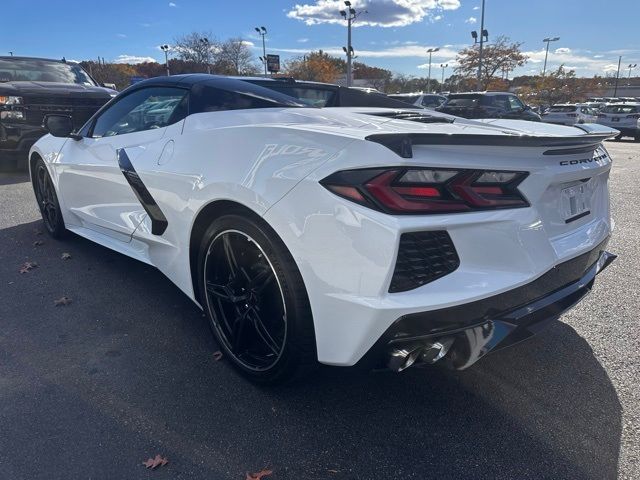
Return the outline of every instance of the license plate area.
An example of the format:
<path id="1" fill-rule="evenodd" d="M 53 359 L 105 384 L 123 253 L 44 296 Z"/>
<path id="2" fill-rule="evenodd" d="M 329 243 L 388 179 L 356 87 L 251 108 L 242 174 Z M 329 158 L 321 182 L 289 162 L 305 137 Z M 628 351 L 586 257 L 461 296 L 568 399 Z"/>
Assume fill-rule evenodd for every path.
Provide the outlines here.
<path id="1" fill-rule="evenodd" d="M 612 117 L 612 122 L 619 122 L 620 120 L 620 118 L 618 117 Z"/>
<path id="2" fill-rule="evenodd" d="M 577 220 L 590 214 L 591 202 L 591 190 L 589 187 L 589 181 L 566 187 L 561 190 L 561 207 L 565 223 L 567 224 Z"/>

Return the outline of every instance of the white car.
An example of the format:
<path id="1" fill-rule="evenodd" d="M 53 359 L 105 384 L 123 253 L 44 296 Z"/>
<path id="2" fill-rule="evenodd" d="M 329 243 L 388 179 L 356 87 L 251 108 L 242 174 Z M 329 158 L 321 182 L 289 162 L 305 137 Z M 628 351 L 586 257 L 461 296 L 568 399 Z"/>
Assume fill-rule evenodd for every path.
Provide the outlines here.
<path id="1" fill-rule="evenodd" d="M 588 105 L 582 104 L 559 104 L 551 106 L 551 107 L 541 115 L 542 121 L 546 123 L 550 123 L 562 125 L 571 125 L 597 122 L 597 111 Z"/>
<path id="2" fill-rule="evenodd" d="M 605 106 L 598 114 L 598 123 L 604 125 L 614 128 L 620 132 L 616 139 L 620 139 L 624 136 L 633 137 L 636 142 L 640 142 L 640 103 L 616 103 Z"/>
<path id="3" fill-rule="evenodd" d="M 238 370 L 255 382 L 276 383 L 300 374 L 318 363 L 343 366 L 385 364 L 397 372 L 415 363 L 440 362 L 465 369 L 485 354 L 525 339 L 579 301 L 591 289 L 595 276 L 615 258 L 604 249 L 611 232 L 608 183 L 611 160 L 601 142 L 618 132 L 601 126 L 563 127 L 520 121 L 490 120 L 483 123 L 422 112 L 372 108 L 309 108 L 282 94 L 243 81 L 207 75 L 186 75 L 152 79 L 133 85 L 101 109 L 80 131 L 74 133 L 68 116 L 52 115 L 44 120 L 49 131 L 30 151 L 30 173 L 47 232 L 60 238 L 67 230 L 158 268 L 205 312 L 223 353 Z"/>

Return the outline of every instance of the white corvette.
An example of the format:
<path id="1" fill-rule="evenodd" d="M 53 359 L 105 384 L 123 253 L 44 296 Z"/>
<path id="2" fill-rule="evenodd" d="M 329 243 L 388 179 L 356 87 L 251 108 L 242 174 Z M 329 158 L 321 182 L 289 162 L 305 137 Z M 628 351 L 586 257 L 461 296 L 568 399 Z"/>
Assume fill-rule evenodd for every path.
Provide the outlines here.
<path id="1" fill-rule="evenodd" d="M 523 340 L 576 303 L 591 289 L 595 276 L 615 258 L 604 250 L 611 231 L 608 184 L 611 161 L 601 142 L 619 132 L 596 125 L 569 127 L 500 120 L 476 122 L 434 113 L 370 108 L 308 108 L 289 97 L 243 81 L 203 75 L 187 75 L 147 80 L 128 88 L 99 111 L 79 132 L 73 132 L 68 117 L 52 115 L 44 120 L 50 133 L 38 141 L 30 151 L 30 174 L 47 231 L 56 238 L 67 230 L 158 268 L 206 312 L 217 340 L 234 366 L 255 382 L 280 382 L 319 363 L 344 366 L 385 364 L 397 372 L 415 363 L 443 362 L 457 368 L 466 368 L 486 353 Z"/>

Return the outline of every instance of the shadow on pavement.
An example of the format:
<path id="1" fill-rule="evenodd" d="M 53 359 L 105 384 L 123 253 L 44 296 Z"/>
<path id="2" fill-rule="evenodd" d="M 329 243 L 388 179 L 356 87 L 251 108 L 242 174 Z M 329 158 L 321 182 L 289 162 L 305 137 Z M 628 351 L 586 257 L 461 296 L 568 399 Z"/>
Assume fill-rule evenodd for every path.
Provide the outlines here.
<path id="1" fill-rule="evenodd" d="M 29 181 L 29 176 L 27 172 L 13 172 L 9 173 L 0 171 L 0 185 L 8 185 L 21 183 Z"/>
<path id="2" fill-rule="evenodd" d="M 217 349 L 200 311 L 156 270 L 74 236 L 61 243 L 36 234 L 40 221 L 0 230 L 0 468 L 8 478 L 107 478 L 138 478 L 147 473 L 139 463 L 160 452 L 172 462 L 152 474 L 158 478 L 242 479 L 247 471 L 273 468 L 271 479 L 316 479 L 497 478 L 602 479 L 616 478 L 621 436 L 621 407 L 612 384 L 587 343 L 565 324 L 559 322 L 535 339 L 487 358 L 468 371 L 455 373 L 435 368 L 409 371 L 399 375 L 383 373 L 361 374 L 327 367 L 303 384 L 274 389 L 256 388 L 238 377 L 226 361 L 215 362 L 211 353 Z M 39 267 L 26 274 L 18 274 L 19 266 L 26 260 L 39 262 Z M 71 306 L 54 307 L 53 300 L 65 295 L 73 299 Z M 61 260 L 61 252 L 71 252 L 71 260 Z M 45 244 L 33 247 L 38 238 Z"/>

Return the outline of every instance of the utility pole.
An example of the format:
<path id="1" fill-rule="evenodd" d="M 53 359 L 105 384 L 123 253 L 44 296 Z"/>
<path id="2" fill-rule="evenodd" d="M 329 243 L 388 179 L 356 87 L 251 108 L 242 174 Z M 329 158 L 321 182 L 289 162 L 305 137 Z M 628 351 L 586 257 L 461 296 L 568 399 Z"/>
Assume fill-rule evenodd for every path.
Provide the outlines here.
<path id="1" fill-rule="evenodd" d="M 200 39 L 200 41 L 204 46 L 206 52 L 205 61 L 207 68 L 207 73 L 210 74 L 211 72 L 211 67 L 209 62 L 210 48 L 210 43 L 208 38 L 205 37 Z"/>
<path id="2" fill-rule="evenodd" d="M 630 81 L 631 75 L 631 71 L 637 67 L 637 64 L 630 64 L 628 65 L 629 73 L 628 78 Z"/>
<path id="3" fill-rule="evenodd" d="M 617 93 L 619 78 L 620 75 L 621 61 L 622 56 L 619 56 L 619 60 L 618 65 L 616 78 L 614 92 L 614 97 L 617 97 Z"/>
<path id="4" fill-rule="evenodd" d="M 166 74 L 168 76 L 170 76 L 170 72 L 168 60 L 168 52 L 170 48 L 169 45 L 165 44 L 160 46 L 160 49 L 164 52 L 165 56 Z"/>
<path id="5" fill-rule="evenodd" d="M 339 12 L 347 22 L 348 32 L 347 47 L 342 47 L 347 56 L 347 87 L 352 87 L 352 61 L 354 57 L 354 50 L 352 44 L 352 25 L 354 20 L 361 14 L 367 12 L 356 12 L 349 0 L 345 0 L 344 4 L 348 8 Z"/>
<path id="6" fill-rule="evenodd" d="M 542 76 L 544 77 L 546 73 L 546 69 L 549 50 L 550 43 L 553 42 L 560 40 L 560 37 L 549 37 L 542 40 L 546 43 L 546 50 L 544 64 Z"/>
<path id="7" fill-rule="evenodd" d="M 480 33 L 479 58 L 478 70 L 477 75 L 477 91 L 482 91 L 482 71 L 483 49 L 483 42 L 485 30 L 484 28 L 485 12 L 485 0 L 482 0 L 481 24 Z M 488 41 L 488 34 L 487 39 Z"/>
<path id="8" fill-rule="evenodd" d="M 266 45 L 265 37 L 267 33 L 267 29 L 263 26 L 261 27 L 255 27 L 255 29 L 260 36 L 262 37 L 263 51 L 263 55 L 262 59 L 264 67 L 264 76 L 266 77 L 268 76 L 267 67 Z"/>
<path id="9" fill-rule="evenodd" d="M 448 66 L 448 64 L 440 64 L 441 69 L 442 68 L 441 87 L 441 94 L 444 90 L 444 78 L 445 70 Z"/>

